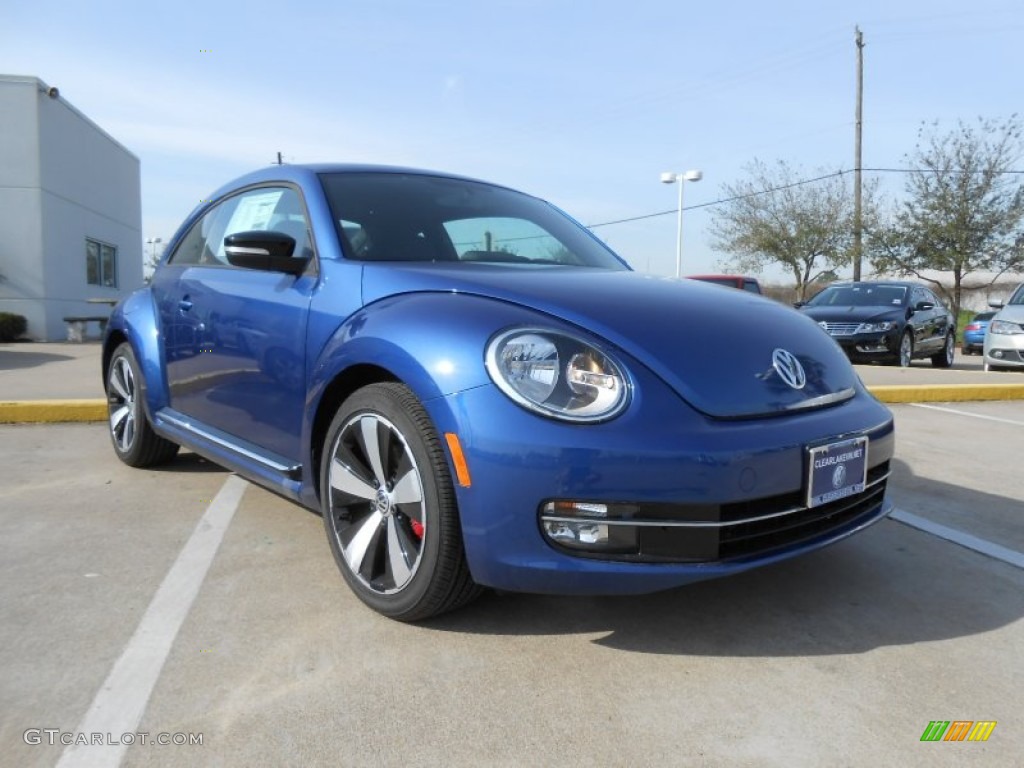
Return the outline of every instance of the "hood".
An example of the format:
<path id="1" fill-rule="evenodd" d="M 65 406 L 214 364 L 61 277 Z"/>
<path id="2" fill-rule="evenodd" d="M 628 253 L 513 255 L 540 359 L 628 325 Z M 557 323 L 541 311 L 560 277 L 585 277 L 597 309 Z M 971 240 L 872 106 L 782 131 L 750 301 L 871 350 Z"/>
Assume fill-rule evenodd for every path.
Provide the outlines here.
<path id="1" fill-rule="evenodd" d="M 979 321 L 982 322 L 990 323 L 994 320 L 998 320 L 1016 323 L 1020 324 L 1024 327 L 1024 304 L 1005 305 L 990 321 Z"/>
<path id="2" fill-rule="evenodd" d="M 842 306 L 808 307 L 801 307 L 799 311 L 818 322 L 868 322 L 897 321 L 905 318 L 905 309 L 901 307 L 863 306 Z"/>
<path id="3" fill-rule="evenodd" d="M 627 271 L 562 267 L 514 267 L 490 265 L 392 264 L 365 264 L 363 282 L 364 304 L 404 292 L 435 291 L 472 294 L 515 304 L 558 318 L 623 350 L 658 376 L 696 409 L 719 419 L 770 415 L 830 404 L 851 397 L 857 386 L 857 376 L 839 346 L 810 319 L 774 301 L 749 293 L 693 281 L 654 277 Z M 772 364 L 775 349 L 787 350 L 799 360 L 807 377 L 805 387 L 797 390 L 786 384 Z"/>

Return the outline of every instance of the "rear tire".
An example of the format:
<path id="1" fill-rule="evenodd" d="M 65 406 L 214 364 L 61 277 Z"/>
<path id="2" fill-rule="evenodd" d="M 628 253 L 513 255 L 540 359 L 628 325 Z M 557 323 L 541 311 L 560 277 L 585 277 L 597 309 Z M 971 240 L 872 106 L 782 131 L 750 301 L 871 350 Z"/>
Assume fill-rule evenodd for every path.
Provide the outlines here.
<path id="1" fill-rule="evenodd" d="M 173 458 L 179 449 L 178 445 L 157 435 L 148 421 L 143 401 L 145 389 L 141 368 L 129 343 L 124 342 L 115 349 L 106 372 L 109 432 L 115 452 L 119 459 L 129 466 L 140 468 L 164 463 Z"/>
<path id="2" fill-rule="evenodd" d="M 366 605 L 385 616 L 402 621 L 420 621 L 460 607 L 475 598 L 483 590 L 472 581 L 464 551 L 456 499 L 445 452 L 426 411 L 408 388 L 396 383 L 378 383 L 357 391 L 342 404 L 327 433 L 320 474 L 322 514 L 329 543 L 337 564 L 350 588 Z"/>
<path id="3" fill-rule="evenodd" d="M 944 343 L 943 351 L 931 357 L 932 366 L 939 368 L 950 368 L 954 362 L 955 342 L 953 334 L 948 334 Z"/>

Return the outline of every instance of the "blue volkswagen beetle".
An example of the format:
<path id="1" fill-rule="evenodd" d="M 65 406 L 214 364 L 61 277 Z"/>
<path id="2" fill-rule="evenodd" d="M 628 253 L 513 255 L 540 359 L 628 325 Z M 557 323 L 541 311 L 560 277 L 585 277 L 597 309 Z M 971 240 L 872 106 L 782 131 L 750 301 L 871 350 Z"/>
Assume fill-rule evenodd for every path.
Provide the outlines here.
<path id="1" fill-rule="evenodd" d="M 384 615 L 409 622 L 467 604 L 484 587 L 557 594 L 639 594 L 745 570 L 816 549 L 864 529 L 890 512 L 884 493 L 895 442 L 892 414 L 866 391 L 839 347 L 808 317 L 756 295 L 635 273 L 585 228 L 542 200 L 500 186 L 438 173 L 368 166 L 313 165 L 264 168 L 221 188 L 191 214 L 173 238 L 151 284 L 122 301 L 108 323 L 102 356 L 113 448 L 122 462 L 139 467 L 169 461 L 181 445 L 323 515 L 328 541 L 343 577 L 362 601 Z M 714 328 L 714 346 L 692 329 Z"/>

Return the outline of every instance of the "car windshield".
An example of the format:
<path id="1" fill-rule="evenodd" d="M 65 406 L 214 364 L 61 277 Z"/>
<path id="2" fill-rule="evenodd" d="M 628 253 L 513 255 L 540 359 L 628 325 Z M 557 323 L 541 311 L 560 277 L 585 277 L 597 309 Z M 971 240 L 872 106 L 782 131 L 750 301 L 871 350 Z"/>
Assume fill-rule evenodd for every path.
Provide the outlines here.
<path id="1" fill-rule="evenodd" d="M 1007 303 L 1009 305 L 1024 305 L 1024 283 L 1018 287 Z"/>
<path id="2" fill-rule="evenodd" d="M 346 257 L 357 260 L 390 261 L 436 261 L 456 263 L 482 262 L 507 264 L 594 267 L 620 271 L 629 268 L 585 229 L 547 203 L 515 191 L 478 182 L 399 172 L 322 173 L 321 178 Z"/>
<path id="3" fill-rule="evenodd" d="M 808 302 L 808 306 L 884 306 L 888 307 L 901 306 L 904 302 L 907 290 L 905 286 L 893 285 L 862 285 L 853 285 L 830 286 L 817 295 Z"/>

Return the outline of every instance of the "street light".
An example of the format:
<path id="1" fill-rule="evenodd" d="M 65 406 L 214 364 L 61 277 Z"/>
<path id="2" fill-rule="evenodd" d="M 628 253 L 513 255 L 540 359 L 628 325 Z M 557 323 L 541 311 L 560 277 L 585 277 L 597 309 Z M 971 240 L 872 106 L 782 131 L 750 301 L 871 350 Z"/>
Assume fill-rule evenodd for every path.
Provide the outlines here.
<path id="1" fill-rule="evenodd" d="M 660 177 L 661 182 L 666 184 L 679 183 L 678 198 L 677 235 L 676 264 L 676 278 L 681 277 L 682 254 L 682 228 L 683 206 L 683 192 L 684 182 L 689 181 L 696 182 L 702 180 L 703 174 L 701 170 L 689 170 L 683 173 L 664 172 Z"/>
<path id="2" fill-rule="evenodd" d="M 158 238 L 150 238 L 145 241 L 147 245 L 152 245 L 152 252 L 151 257 L 153 262 L 157 261 L 156 260 L 156 246 L 162 242 L 162 238 L 156 237 Z"/>

